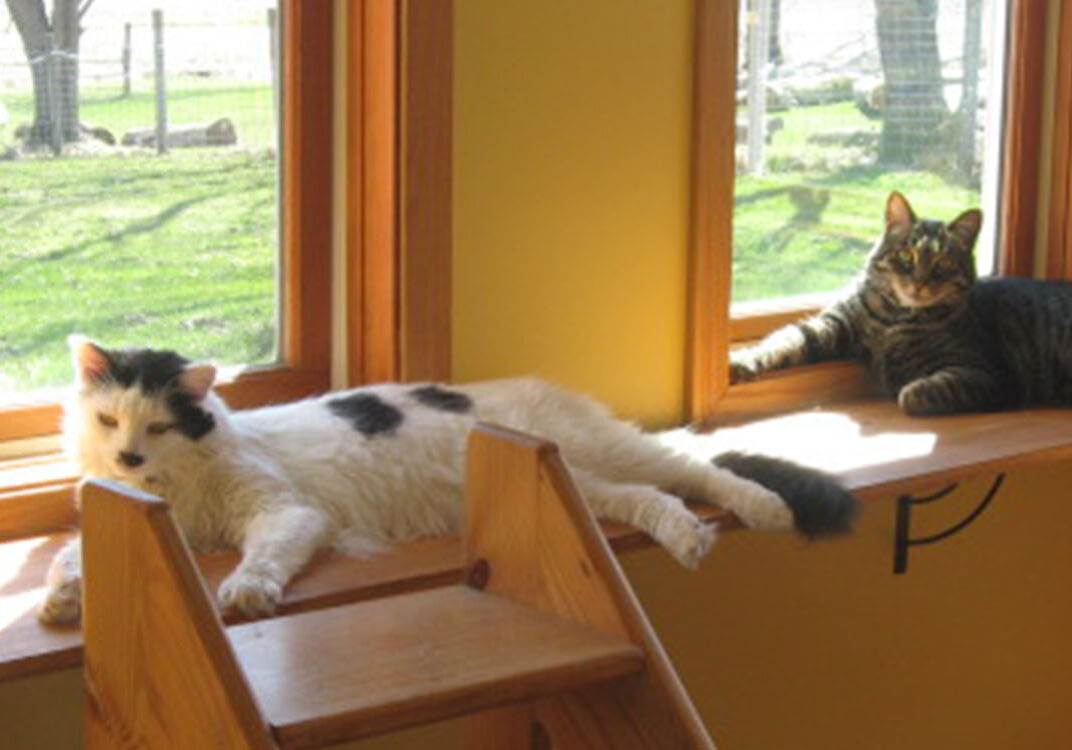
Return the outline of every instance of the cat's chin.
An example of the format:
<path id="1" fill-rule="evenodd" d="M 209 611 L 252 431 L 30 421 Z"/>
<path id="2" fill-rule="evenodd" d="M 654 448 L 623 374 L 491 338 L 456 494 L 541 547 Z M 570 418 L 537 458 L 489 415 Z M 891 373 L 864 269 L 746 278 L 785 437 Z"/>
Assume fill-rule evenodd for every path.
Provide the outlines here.
<path id="1" fill-rule="evenodd" d="M 932 307 L 946 302 L 951 298 L 950 294 L 946 293 L 923 297 L 905 291 L 901 288 L 895 285 L 893 289 L 896 302 L 902 307 L 914 309 L 920 309 Z"/>
<path id="2" fill-rule="evenodd" d="M 115 468 L 112 469 L 110 478 L 137 488 L 143 488 L 152 486 L 158 483 L 157 478 L 143 471 L 126 471 Z"/>

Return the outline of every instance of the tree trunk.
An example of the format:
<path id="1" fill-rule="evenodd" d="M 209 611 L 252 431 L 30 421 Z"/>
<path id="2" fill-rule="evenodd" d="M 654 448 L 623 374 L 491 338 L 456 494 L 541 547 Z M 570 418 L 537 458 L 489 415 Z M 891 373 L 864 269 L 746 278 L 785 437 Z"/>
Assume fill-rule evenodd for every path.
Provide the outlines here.
<path id="1" fill-rule="evenodd" d="M 43 3 L 38 0 L 6 0 L 10 15 L 20 36 L 31 71 L 34 95 L 35 111 L 28 141 L 30 145 L 41 145 L 49 142 L 51 128 L 50 103 L 51 99 L 47 64 L 51 50 L 50 30 Z"/>
<path id="2" fill-rule="evenodd" d="M 949 115 L 942 94 L 942 78 L 936 32 L 937 0 L 876 0 L 876 21 L 880 53 L 885 81 L 883 120 L 879 151 L 880 160 L 885 163 L 912 166 L 927 161 L 928 154 L 939 142 L 940 127 Z"/>
<path id="3" fill-rule="evenodd" d="M 23 43 L 24 50 L 31 69 L 34 95 L 34 120 L 30 129 L 28 145 L 43 145 L 53 142 L 53 135 L 58 136 L 56 146 L 63 142 L 76 140 L 79 136 L 78 87 L 78 52 L 81 29 L 79 25 L 78 0 L 53 0 L 53 22 L 50 26 L 43 0 L 5 0 L 11 17 Z"/>
<path id="4" fill-rule="evenodd" d="M 768 61 L 776 66 L 780 65 L 784 62 L 784 58 L 780 43 L 780 30 L 781 0 L 771 0 L 770 10 L 769 31 L 769 50 Z"/>
<path id="5" fill-rule="evenodd" d="M 78 0 L 53 0 L 53 29 L 54 43 L 57 54 L 57 73 L 56 78 L 63 142 L 78 140 L 80 134 L 79 123 L 79 88 L 78 84 L 79 62 L 79 45 L 81 30 L 79 23 Z"/>

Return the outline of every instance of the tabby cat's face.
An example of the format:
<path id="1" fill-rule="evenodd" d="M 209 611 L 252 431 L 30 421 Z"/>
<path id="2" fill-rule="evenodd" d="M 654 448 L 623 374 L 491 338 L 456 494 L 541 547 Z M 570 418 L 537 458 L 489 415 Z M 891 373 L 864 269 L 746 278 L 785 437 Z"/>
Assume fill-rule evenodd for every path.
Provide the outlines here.
<path id="1" fill-rule="evenodd" d="M 976 275 L 972 251 L 982 218 L 978 210 L 966 211 L 949 224 L 916 218 L 907 201 L 900 193 L 893 192 L 888 200 L 886 213 L 887 227 L 885 234 L 871 257 L 867 271 L 869 283 L 878 288 L 888 300 L 906 308 L 922 308 L 955 301 L 968 293 L 975 281 Z"/>

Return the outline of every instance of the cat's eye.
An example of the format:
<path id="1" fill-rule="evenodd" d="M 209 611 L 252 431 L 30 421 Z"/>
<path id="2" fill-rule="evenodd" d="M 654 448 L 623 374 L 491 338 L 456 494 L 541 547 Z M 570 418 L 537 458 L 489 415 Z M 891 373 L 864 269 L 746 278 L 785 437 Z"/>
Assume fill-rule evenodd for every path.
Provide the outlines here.
<path id="1" fill-rule="evenodd" d="M 914 257 L 912 250 L 908 248 L 903 248 L 896 255 L 896 260 L 904 264 L 912 264 Z"/>
<path id="2" fill-rule="evenodd" d="M 147 427 L 147 432 L 151 435 L 160 435 L 166 433 L 172 426 L 171 424 L 158 422 L 156 423 L 150 423 Z"/>
<path id="3" fill-rule="evenodd" d="M 109 415 L 102 413 L 98 413 L 98 420 L 100 424 L 108 428 L 114 428 L 118 426 L 118 422 L 117 419 Z"/>

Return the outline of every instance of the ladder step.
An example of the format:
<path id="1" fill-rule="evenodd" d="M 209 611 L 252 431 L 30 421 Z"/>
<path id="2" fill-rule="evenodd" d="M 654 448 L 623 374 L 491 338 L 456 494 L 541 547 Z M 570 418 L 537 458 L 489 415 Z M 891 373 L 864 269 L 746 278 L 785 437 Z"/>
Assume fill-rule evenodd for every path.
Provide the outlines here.
<path id="1" fill-rule="evenodd" d="M 259 704 L 280 746 L 307 747 L 327 744 L 587 686 L 643 671 L 644 655 L 640 648 L 626 641 L 465 586 L 448 587 L 236 626 L 226 630 Z"/>

